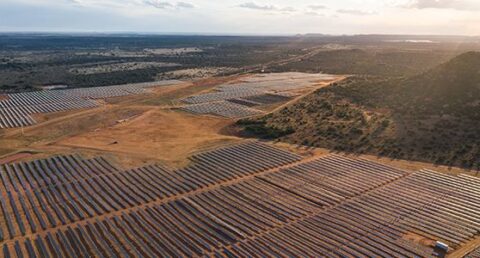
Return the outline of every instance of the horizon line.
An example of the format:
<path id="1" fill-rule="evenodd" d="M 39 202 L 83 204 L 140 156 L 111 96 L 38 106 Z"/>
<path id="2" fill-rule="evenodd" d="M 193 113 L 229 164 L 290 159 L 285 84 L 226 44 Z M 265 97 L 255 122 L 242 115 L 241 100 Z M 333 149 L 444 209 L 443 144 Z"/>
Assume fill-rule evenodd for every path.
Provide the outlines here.
<path id="1" fill-rule="evenodd" d="M 153 36 L 219 36 L 217 37 L 226 36 L 236 36 L 240 37 L 244 36 L 267 37 L 289 37 L 312 36 L 337 37 L 371 36 L 403 36 L 426 37 L 458 37 L 473 38 L 480 37 L 480 35 L 452 34 L 406 34 L 398 33 L 400 34 L 388 33 L 363 33 L 347 34 L 349 33 L 339 34 L 313 33 L 284 33 L 286 34 L 278 33 L 241 33 L 209 32 L 146 32 L 124 31 L 0 31 L 0 34 L 36 34 L 69 35 L 130 35 Z"/>

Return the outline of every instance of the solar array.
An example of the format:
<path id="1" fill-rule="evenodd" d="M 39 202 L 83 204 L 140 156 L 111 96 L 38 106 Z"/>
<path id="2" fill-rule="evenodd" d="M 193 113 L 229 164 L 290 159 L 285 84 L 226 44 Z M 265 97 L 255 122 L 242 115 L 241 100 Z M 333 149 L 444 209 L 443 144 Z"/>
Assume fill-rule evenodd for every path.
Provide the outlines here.
<path id="1" fill-rule="evenodd" d="M 403 238 L 408 233 L 414 233 L 429 239 L 446 241 L 453 247 L 458 247 L 479 235 L 478 212 L 474 214 L 466 211 L 474 207 L 478 208 L 476 200 L 471 200 L 471 189 L 462 190 L 465 185 L 478 189 L 479 184 L 472 185 L 472 180 L 460 177 L 448 176 L 426 171 L 419 171 L 385 186 L 346 201 L 329 209 L 282 228 L 240 244 L 231 252 L 235 255 L 273 256 L 277 254 L 310 257 L 320 254 L 327 256 L 356 257 L 432 257 L 433 252 L 431 246 L 422 246 Z M 331 205 L 345 196 L 325 196 L 333 192 L 321 186 L 321 194 L 317 195 L 317 181 L 297 191 L 316 200 L 325 201 L 320 205 Z M 343 193 L 352 194 L 350 188 L 366 186 L 370 188 L 371 178 L 359 176 L 351 178 L 347 188 L 335 189 L 333 193 Z M 341 180 L 327 186 L 337 188 L 337 183 L 347 183 Z M 259 248 L 255 243 L 263 243 L 268 249 Z M 312 172 L 301 172 L 304 177 L 308 178 Z M 361 165 L 353 161 L 352 166 Z M 327 176 L 324 180 L 329 181 L 331 177 Z M 391 176 L 400 176 L 398 172 Z M 378 180 L 378 176 L 370 175 Z M 335 158 L 337 162 L 343 159 Z"/>
<path id="2" fill-rule="evenodd" d="M 468 254 L 465 258 L 476 258 L 480 257 L 480 247 L 478 248 L 472 252 Z"/>
<path id="3" fill-rule="evenodd" d="M 92 108 L 99 105 L 93 99 L 100 99 L 138 94 L 147 93 L 146 89 L 151 87 L 164 85 L 177 84 L 181 81 L 160 81 L 158 82 L 152 82 L 133 84 L 119 85 L 89 88 L 83 88 L 60 90 L 42 91 L 8 94 L 6 99 L 0 100 L 0 128 L 10 128 L 33 125 L 37 122 L 32 118 L 31 114 L 42 113 L 46 113 L 79 109 Z"/>
<path id="4" fill-rule="evenodd" d="M 266 94 L 251 96 L 243 98 L 244 101 L 248 101 L 253 103 L 257 103 L 255 104 L 258 105 L 272 104 L 280 102 L 285 102 L 291 99 L 291 96 L 286 95 L 272 94 L 266 93 L 268 94 Z"/>
<path id="5" fill-rule="evenodd" d="M 232 257 L 435 257 L 432 246 L 409 240 L 406 235 L 413 234 L 435 241 L 440 240 L 456 250 L 480 235 L 480 180 L 474 177 L 446 175 L 427 170 L 411 172 L 360 159 L 332 155 L 304 161 L 301 156 L 258 142 L 248 142 L 194 155 L 190 166 L 174 170 L 157 164 L 126 170 L 101 157 L 86 159 L 74 154 L 0 166 L 0 251 L 4 257 L 195 257 L 199 256 Z"/>
<path id="6" fill-rule="evenodd" d="M 243 106 L 250 107 L 287 101 L 291 98 L 291 91 L 296 90 L 303 89 L 314 86 L 318 81 L 334 79 L 331 75 L 319 74 L 289 73 L 280 73 L 276 74 L 262 74 L 249 77 L 243 79 L 239 82 L 221 85 L 212 92 L 187 97 L 182 101 L 188 104 L 205 104 L 198 107 L 192 107 L 188 106 L 183 109 L 201 114 L 215 114 L 221 116 L 233 118 L 244 117 L 258 114 L 262 111 L 252 112 L 245 112 L 237 106 L 231 106 L 227 108 L 225 103 L 226 101 Z M 222 114 L 229 113 L 228 117 Z M 217 111 L 212 112 L 212 110 L 223 110 Z M 218 106 L 216 109 L 212 106 Z"/>
<path id="7" fill-rule="evenodd" d="M 182 107 L 183 110 L 194 113 L 199 114 L 210 114 L 228 118 L 246 117 L 256 115 L 263 114 L 263 112 L 255 109 L 250 108 L 244 105 L 239 104 L 226 101 L 220 101 L 216 102 L 211 102 L 200 104 L 193 105 L 189 105 Z"/>
<path id="8" fill-rule="evenodd" d="M 292 73 L 272 73 L 268 74 L 260 74 L 245 78 L 236 83 L 222 85 L 221 90 L 223 91 L 244 89 L 257 90 L 265 92 L 272 92 L 279 93 L 311 87 L 320 81 L 328 81 L 336 78 L 332 75 L 322 74 Z"/>
<path id="9" fill-rule="evenodd" d="M 213 102 L 228 100 L 228 99 L 246 97 L 262 94 L 264 92 L 260 91 L 247 89 L 241 88 L 243 89 L 231 89 L 231 88 L 227 91 L 220 90 L 215 92 L 198 95 L 189 97 L 183 100 L 185 102 L 189 104 L 197 104 Z"/>

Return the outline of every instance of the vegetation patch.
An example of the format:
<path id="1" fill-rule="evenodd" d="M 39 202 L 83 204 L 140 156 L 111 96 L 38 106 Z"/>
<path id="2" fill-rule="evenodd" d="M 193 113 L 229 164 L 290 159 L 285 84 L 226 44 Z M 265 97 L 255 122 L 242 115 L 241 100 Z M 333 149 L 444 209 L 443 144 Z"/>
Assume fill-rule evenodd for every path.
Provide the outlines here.
<path id="1" fill-rule="evenodd" d="M 269 115 L 251 120 L 238 122 L 246 135 L 256 135 L 260 137 L 275 138 L 292 143 L 327 148 L 335 150 L 357 153 L 366 153 L 389 157 L 430 162 L 445 165 L 476 169 L 480 169 L 480 113 L 480 77 L 478 71 L 480 67 L 480 53 L 470 52 L 460 56 L 425 73 L 408 78 L 392 78 L 365 76 L 353 76 L 343 81 L 321 89 L 295 103 Z"/>

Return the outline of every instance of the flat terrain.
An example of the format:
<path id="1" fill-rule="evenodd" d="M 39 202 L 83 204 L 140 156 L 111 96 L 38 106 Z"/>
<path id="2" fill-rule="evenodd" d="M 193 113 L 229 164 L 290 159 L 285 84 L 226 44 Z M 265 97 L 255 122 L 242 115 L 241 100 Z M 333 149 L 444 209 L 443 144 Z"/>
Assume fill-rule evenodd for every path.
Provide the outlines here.
<path id="1" fill-rule="evenodd" d="M 230 141 L 238 141 L 239 138 L 221 135 L 219 131 L 223 128 L 231 123 L 231 121 L 212 117 L 202 117 L 170 110 L 160 109 L 152 109 L 124 123 L 106 128 L 100 128 L 96 130 L 78 135 L 59 141 L 54 145 L 65 146 L 75 148 L 84 148 L 103 151 L 124 153 L 133 156 L 161 160 L 167 162 L 177 162 L 185 159 L 195 151 L 207 147 Z"/>
<path id="2" fill-rule="evenodd" d="M 420 41 L 410 40 L 412 36 L 388 36 L 384 35 L 332 36 L 314 35 L 286 37 L 252 37 L 137 35 L 132 36 L 104 35 L 14 34 L 4 33 L 0 38 L 0 92 L 20 92 L 50 85 L 62 85 L 70 87 L 86 87 L 145 82 L 149 82 L 160 79 L 184 79 L 201 78 L 207 75 L 214 76 L 235 74 L 247 71 L 290 72 L 372 75 L 389 77 L 406 76 L 417 74 L 437 65 L 462 52 L 480 49 L 478 37 L 437 37 L 415 36 Z M 424 39 L 430 43 L 419 43 Z M 161 64 L 179 64 L 173 66 Z"/>

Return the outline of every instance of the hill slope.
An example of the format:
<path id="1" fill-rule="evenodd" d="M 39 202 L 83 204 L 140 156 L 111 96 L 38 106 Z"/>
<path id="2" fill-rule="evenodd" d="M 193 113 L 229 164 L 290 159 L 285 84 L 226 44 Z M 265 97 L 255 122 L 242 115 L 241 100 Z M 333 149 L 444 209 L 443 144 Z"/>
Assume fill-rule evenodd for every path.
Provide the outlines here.
<path id="1" fill-rule="evenodd" d="M 316 73 L 323 72 L 333 74 L 354 74 L 382 76 L 396 76 L 415 75 L 425 71 L 449 59 L 456 54 L 449 51 L 412 51 L 405 48 L 370 49 L 363 47 L 350 49 L 328 50 L 321 51 L 311 57 L 286 64 L 274 66 L 269 68 L 269 72 L 281 72 L 296 71 Z"/>
<path id="2" fill-rule="evenodd" d="M 480 53 L 468 52 L 457 57 L 446 63 L 415 77 L 399 79 L 389 79 L 374 77 L 351 77 L 341 82 L 319 90 L 297 102 L 275 113 L 259 118 L 239 121 L 245 134 L 269 138 L 274 138 L 293 143 L 322 147 L 351 152 L 376 154 L 396 158 L 419 160 L 478 169 L 480 164 Z"/>

